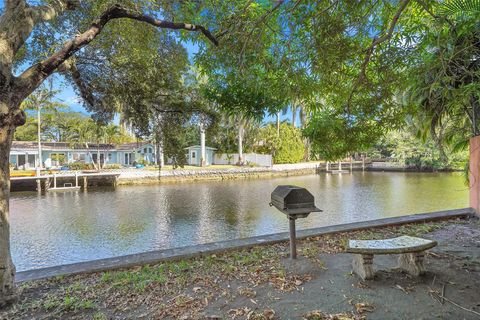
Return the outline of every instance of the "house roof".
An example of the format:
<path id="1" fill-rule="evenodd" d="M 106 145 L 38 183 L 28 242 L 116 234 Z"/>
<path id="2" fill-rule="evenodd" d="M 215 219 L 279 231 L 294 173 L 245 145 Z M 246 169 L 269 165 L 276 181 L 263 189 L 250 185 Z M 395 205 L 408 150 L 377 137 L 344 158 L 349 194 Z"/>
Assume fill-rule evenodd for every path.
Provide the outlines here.
<path id="1" fill-rule="evenodd" d="M 147 142 L 140 142 L 126 143 L 118 145 L 110 144 L 81 143 L 54 142 L 41 142 L 42 150 L 48 151 L 75 150 L 79 151 L 84 150 L 84 151 L 93 150 L 116 150 L 127 151 L 136 149 L 144 146 L 151 143 Z M 13 141 L 11 150 L 37 150 L 38 146 L 36 141 Z"/>
<path id="2" fill-rule="evenodd" d="M 199 149 L 202 147 L 198 145 L 193 145 L 195 146 L 190 146 L 184 149 Z M 205 149 L 214 150 L 218 150 L 215 148 L 206 146 Z"/>
<path id="3" fill-rule="evenodd" d="M 145 146 L 146 145 L 151 145 L 151 143 L 149 142 L 133 142 L 129 143 L 125 143 L 117 145 L 116 148 L 118 150 L 131 150 L 140 148 Z"/>

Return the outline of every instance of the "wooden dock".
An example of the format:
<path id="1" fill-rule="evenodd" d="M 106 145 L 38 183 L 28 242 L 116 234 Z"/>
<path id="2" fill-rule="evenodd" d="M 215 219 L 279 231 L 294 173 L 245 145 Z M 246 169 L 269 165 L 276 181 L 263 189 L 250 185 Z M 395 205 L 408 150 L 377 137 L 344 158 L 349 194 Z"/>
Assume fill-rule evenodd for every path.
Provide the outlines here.
<path id="1" fill-rule="evenodd" d="M 325 164 L 324 171 L 328 173 L 335 174 L 351 173 L 355 170 L 365 171 L 367 167 L 371 165 L 371 161 L 366 162 L 364 157 L 361 161 L 355 161 L 351 158 L 349 161 L 345 161 L 331 162 L 327 161 Z M 321 168 L 318 168 L 319 173 L 321 170 Z"/>
<path id="2" fill-rule="evenodd" d="M 35 189 L 40 192 L 43 190 L 48 191 L 71 191 L 80 190 L 83 186 L 83 190 L 87 190 L 90 183 L 98 184 L 101 180 L 103 185 L 111 185 L 116 186 L 118 177 L 121 173 L 97 172 L 88 173 L 82 172 L 62 172 L 60 173 L 49 174 L 36 176 L 18 177 L 11 177 L 10 179 L 12 191 L 23 190 L 30 190 Z"/>

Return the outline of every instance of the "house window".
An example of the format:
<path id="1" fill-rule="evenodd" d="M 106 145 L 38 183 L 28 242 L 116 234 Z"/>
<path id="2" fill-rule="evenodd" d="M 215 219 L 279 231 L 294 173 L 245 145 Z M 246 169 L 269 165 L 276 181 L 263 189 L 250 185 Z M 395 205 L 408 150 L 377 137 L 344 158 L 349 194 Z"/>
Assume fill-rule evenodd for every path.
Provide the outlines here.
<path id="1" fill-rule="evenodd" d="M 21 166 L 25 165 L 26 160 L 25 159 L 25 155 L 21 154 L 22 155 L 18 155 L 17 162 L 17 166 Z"/>
<path id="2" fill-rule="evenodd" d="M 53 167 L 54 166 L 59 166 L 65 163 L 65 154 L 63 153 L 51 153 L 50 155 Z"/>
<path id="3" fill-rule="evenodd" d="M 36 156 L 34 155 L 30 155 L 30 153 L 27 157 L 28 166 L 31 167 L 35 167 L 36 160 Z"/>
<path id="4" fill-rule="evenodd" d="M 191 156 L 192 159 L 195 159 L 196 157 L 196 151 L 192 151 Z"/>
<path id="5" fill-rule="evenodd" d="M 109 153 L 108 156 L 108 160 L 109 162 L 112 161 L 112 157 L 113 157 L 111 153 Z"/>
<path id="6" fill-rule="evenodd" d="M 86 155 L 83 153 L 73 153 L 73 160 L 76 162 L 85 162 L 86 158 Z"/>
<path id="7" fill-rule="evenodd" d="M 125 162 L 125 164 L 129 164 L 129 154 L 127 153 L 126 152 L 124 156 L 125 158 L 124 164 Z"/>
<path id="8" fill-rule="evenodd" d="M 147 148 L 144 148 L 144 151 L 142 152 L 147 153 Z"/>

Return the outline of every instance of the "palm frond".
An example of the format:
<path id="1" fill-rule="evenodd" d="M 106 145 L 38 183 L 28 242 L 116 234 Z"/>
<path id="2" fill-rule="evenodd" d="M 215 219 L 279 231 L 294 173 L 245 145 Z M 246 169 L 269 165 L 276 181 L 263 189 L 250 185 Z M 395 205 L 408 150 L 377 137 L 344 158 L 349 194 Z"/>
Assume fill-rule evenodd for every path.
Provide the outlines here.
<path id="1" fill-rule="evenodd" d="M 459 16 L 471 14 L 480 14 L 480 0 L 447 0 L 441 5 L 439 9 L 439 13 L 449 16 Z"/>

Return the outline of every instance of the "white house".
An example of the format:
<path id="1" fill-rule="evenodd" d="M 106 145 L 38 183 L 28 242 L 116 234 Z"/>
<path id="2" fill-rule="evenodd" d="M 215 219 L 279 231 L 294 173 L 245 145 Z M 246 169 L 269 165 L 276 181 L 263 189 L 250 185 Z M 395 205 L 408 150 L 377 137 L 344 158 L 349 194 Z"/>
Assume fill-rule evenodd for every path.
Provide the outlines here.
<path id="1" fill-rule="evenodd" d="M 197 145 L 193 146 L 191 146 L 185 149 L 187 152 L 187 164 L 189 165 L 200 166 L 201 164 L 201 146 Z M 209 147 L 205 147 L 205 152 L 206 156 L 205 163 L 206 166 L 213 164 L 214 154 L 215 148 Z"/>

